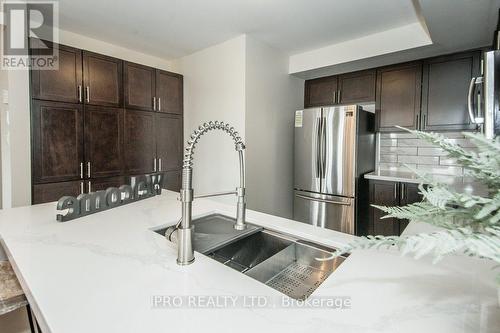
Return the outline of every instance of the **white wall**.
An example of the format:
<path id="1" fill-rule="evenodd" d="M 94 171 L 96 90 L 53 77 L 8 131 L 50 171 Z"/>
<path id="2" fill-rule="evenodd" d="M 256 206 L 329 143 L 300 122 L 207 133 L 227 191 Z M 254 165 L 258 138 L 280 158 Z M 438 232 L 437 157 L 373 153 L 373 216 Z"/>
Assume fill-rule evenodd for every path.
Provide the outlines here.
<path id="1" fill-rule="evenodd" d="M 27 70 L 16 70 L 12 71 L 3 71 L 2 75 L 7 76 L 8 87 L 8 105 L 5 105 L 0 116 L 1 131 L 2 195 L 2 207 L 5 208 L 22 206 L 31 204 L 31 164 L 30 141 L 30 118 L 29 95 L 29 74 Z"/>
<path id="2" fill-rule="evenodd" d="M 185 141 L 187 141 L 192 131 L 205 121 L 216 120 L 227 122 L 235 128 L 244 140 L 245 136 L 245 36 L 241 36 L 216 45 L 179 59 L 174 65 L 184 76 L 184 131 Z M 218 131 L 206 134 L 197 145 L 194 156 L 193 179 L 193 186 L 197 194 L 224 190 L 234 190 L 239 181 L 238 155 L 235 150 L 233 142 L 227 134 Z M 235 198 L 219 198 L 227 202 L 234 202 Z"/>
<path id="3" fill-rule="evenodd" d="M 280 216 L 291 218 L 293 214 L 293 128 L 294 110 L 302 108 L 304 80 L 288 75 L 288 56 L 273 48 L 247 35 L 246 68 L 246 101 L 245 128 L 247 148 L 246 160 L 247 164 L 247 196 L 248 208 Z"/>
<path id="4" fill-rule="evenodd" d="M 172 61 L 167 59 L 160 58 L 112 44 L 71 32 L 63 30 L 59 30 L 59 43 L 70 46 L 98 53 L 141 64 L 166 70 L 172 71 Z"/>
<path id="5" fill-rule="evenodd" d="M 184 113 L 185 121 L 184 132 L 186 141 L 194 129 L 204 121 L 217 120 L 228 122 L 238 130 L 247 145 L 246 153 L 247 200 L 248 208 L 291 218 L 293 198 L 293 111 L 302 106 L 303 90 L 303 80 L 288 75 L 288 56 L 249 36 L 244 35 L 184 57 L 173 63 L 174 68 L 178 69 L 184 76 Z M 239 181 L 237 154 L 231 141 L 226 134 L 214 132 L 208 134 L 200 140 L 194 155 L 193 186 L 197 193 L 205 193 L 236 188 Z M 235 203 L 235 198 L 224 197 L 216 199 Z"/>

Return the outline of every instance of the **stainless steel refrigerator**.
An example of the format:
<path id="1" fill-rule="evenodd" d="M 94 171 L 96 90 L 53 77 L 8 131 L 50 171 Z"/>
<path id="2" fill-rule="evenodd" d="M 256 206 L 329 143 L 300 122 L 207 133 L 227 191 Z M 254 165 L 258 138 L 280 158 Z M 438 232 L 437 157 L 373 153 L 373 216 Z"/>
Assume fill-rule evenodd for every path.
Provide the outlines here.
<path id="1" fill-rule="evenodd" d="M 375 169 L 375 133 L 374 114 L 363 110 L 361 106 L 355 105 L 345 105 L 298 110 L 295 114 L 294 153 L 294 219 L 306 223 L 351 234 L 366 234 L 368 219 L 368 184 L 362 175 Z"/>

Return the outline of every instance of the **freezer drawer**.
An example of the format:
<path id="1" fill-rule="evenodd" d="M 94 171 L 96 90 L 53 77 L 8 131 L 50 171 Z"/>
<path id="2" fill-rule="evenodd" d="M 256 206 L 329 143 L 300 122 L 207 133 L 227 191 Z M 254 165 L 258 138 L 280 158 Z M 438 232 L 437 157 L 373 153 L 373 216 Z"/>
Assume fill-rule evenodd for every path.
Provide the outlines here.
<path id="1" fill-rule="evenodd" d="M 334 230 L 350 234 L 354 234 L 355 231 L 354 224 L 355 203 L 353 198 L 335 196 L 299 191 L 295 191 L 294 196 L 294 220 L 320 227 Z"/>

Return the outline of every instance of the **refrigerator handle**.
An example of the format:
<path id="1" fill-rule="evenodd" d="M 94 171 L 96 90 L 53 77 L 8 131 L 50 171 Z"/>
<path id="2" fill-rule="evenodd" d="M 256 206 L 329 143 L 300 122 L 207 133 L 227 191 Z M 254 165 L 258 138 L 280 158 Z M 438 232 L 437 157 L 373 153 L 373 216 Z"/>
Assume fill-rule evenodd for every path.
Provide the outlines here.
<path id="1" fill-rule="evenodd" d="M 470 82 L 468 94 L 467 105 L 471 123 L 473 124 L 475 123 L 475 119 L 473 111 L 473 95 L 475 84 L 476 79 L 477 78 L 473 77 Z"/>
<path id="2" fill-rule="evenodd" d="M 467 102 L 467 106 L 470 118 L 472 124 L 477 124 L 479 125 L 484 123 L 484 117 L 482 117 L 480 110 L 480 102 L 478 102 L 478 108 L 476 113 L 473 106 L 473 101 L 475 93 L 475 86 L 483 83 L 483 77 L 473 77 L 470 82 Z"/>
<path id="3" fill-rule="evenodd" d="M 321 177 L 320 166 L 320 161 L 321 141 L 321 135 L 320 137 L 321 129 L 321 117 L 317 117 L 316 120 L 315 124 L 316 128 L 316 152 L 315 156 L 316 160 L 315 162 L 316 170 L 316 178 L 320 178 Z"/>
<path id="4" fill-rule="evenodd" d="M 326 162 L 326 117 L 322 116 L 321 127 L 321 178 L 323 179 L 325 178 Z"/>
<path id="5" fill-rule="evenodd" d="M 304 195 L 299 194 L 295 194 L 296 196 L 296 197 L 308 200 L 316 201 L 325 203 L 342 205 L 346 206 L 350 206 L 351 204 L 350 202 L 346 202 L 330 200 L 312 197 Z"/>

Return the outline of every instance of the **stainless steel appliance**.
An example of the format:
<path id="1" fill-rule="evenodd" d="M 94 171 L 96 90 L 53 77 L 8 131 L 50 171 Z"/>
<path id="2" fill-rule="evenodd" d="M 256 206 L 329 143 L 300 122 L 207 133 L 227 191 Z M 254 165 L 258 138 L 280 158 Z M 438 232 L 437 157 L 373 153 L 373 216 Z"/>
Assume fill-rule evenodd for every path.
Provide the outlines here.
<path id="1" fill-rule="evenodd" d="M 351 234 L 366 234 L 368 219 L 362 216 L 368 212 L 368 185 L 362 174 L 375 170 L 375 141 L 374 114 L 363 110 L 361 106 L 355 105 L 344 105 L 300 110 L 295 112 L 294 159 L 294 219 L 306 223 Z"/>
<path id="2" fill-rule="evenodd" d="M 487 138 L 494 138 L 500 134 L 500 32 L 500 15 L 499 20 L 494 36 L 493 50 L 489 51 L 483 53 L 482 68 L 482 76 L 472 78 L 470 83 L 468 99 L 468 108 L 471 122 L 477 124 Z"/>

